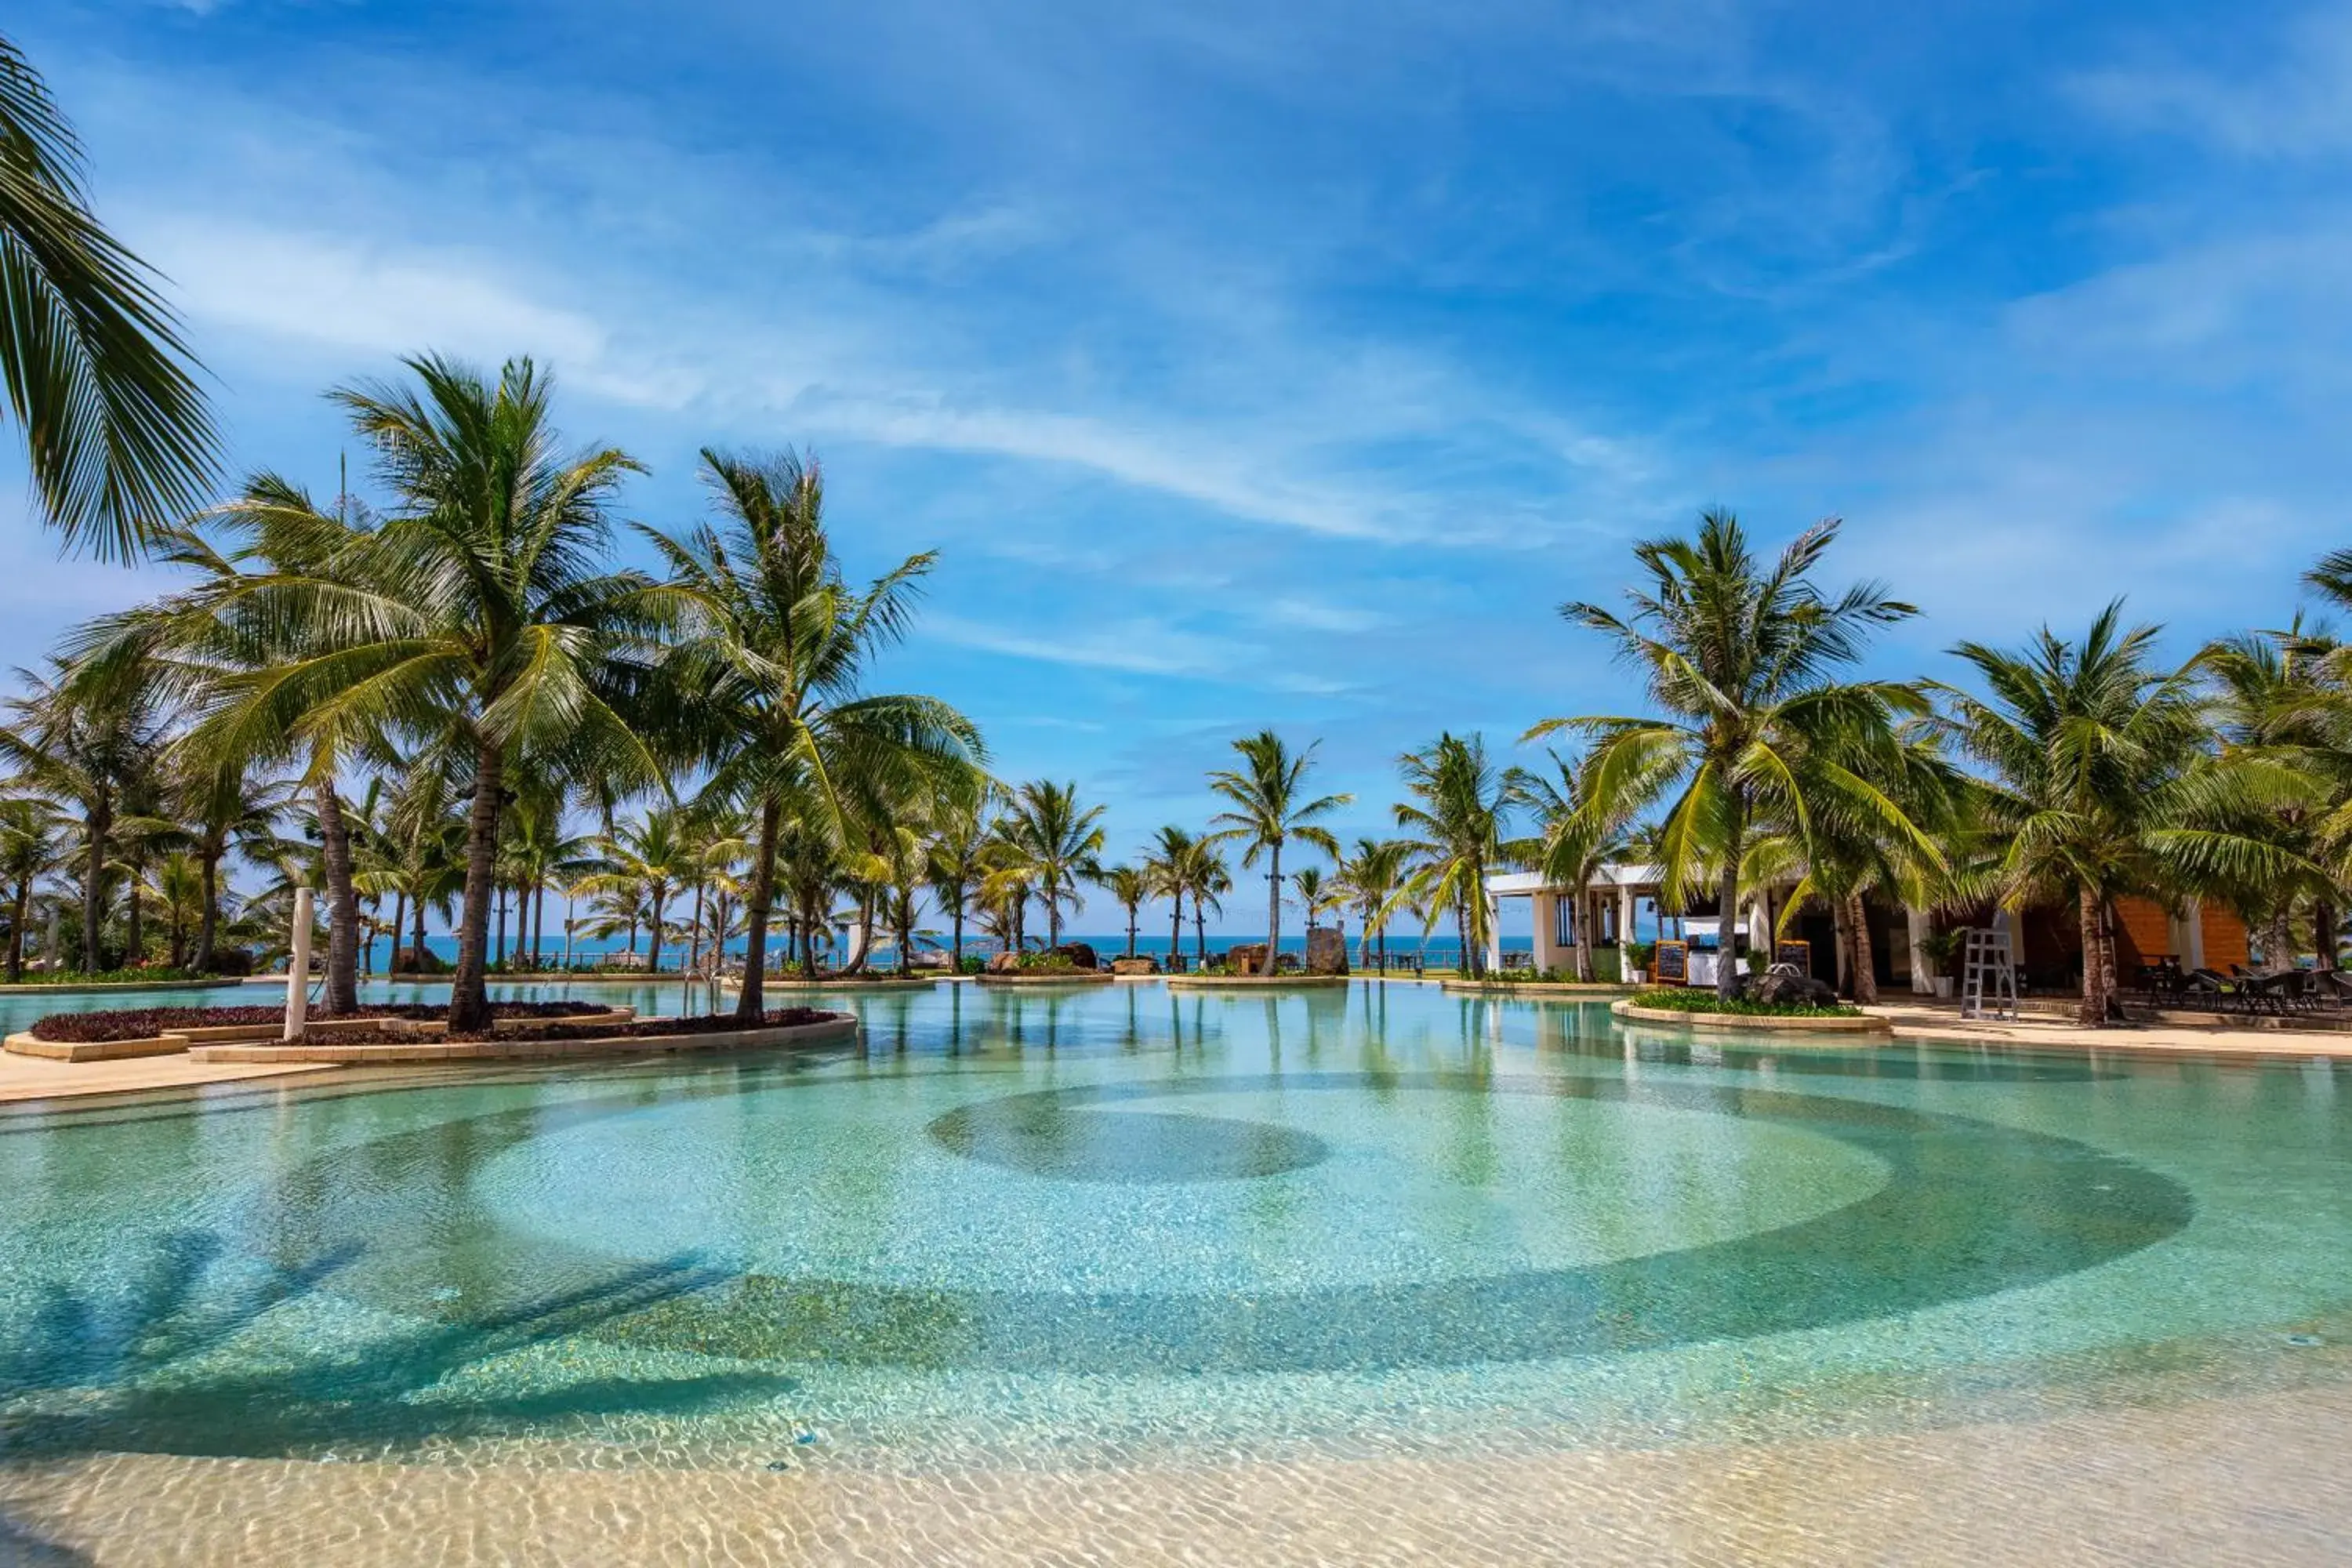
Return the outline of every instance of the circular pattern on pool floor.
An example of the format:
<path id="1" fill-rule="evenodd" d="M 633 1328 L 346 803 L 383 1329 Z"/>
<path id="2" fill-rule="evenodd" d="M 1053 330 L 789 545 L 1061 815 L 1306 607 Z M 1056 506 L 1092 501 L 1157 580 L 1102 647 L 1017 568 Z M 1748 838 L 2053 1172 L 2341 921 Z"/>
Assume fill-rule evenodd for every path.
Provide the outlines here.
<path id="1" fill-rule="evenodd" d="M 603 1317 L 571 1306 L 599 1279 L 640 1277 L 648 1259 L 607 1256 L 473 1216 L 476 1276 L 447 1318 L 509 1322 L 553 1302 L 566 1313 L 562 1331 L 740 1359 L 1071 1373 L 1157 1373 L 1351 1371 L 1606 1355 L 1852 1322 L 2043 1282 L 2119 1258 L 2178 1232 L 2193 1212 L 2187 1190 L 2158 1172 L 2069 1139 L 1859 1100 L 1759 1089 L 1598 1079 L 1307 1072 L 1072 1086 L 975 1102 L 943 1135 L 982 1149 L 991 1128 L 1135 1101 L 1276 1089 L 1286 1093 L 1477 1094 L 1621 1101 L 1780 1123 L 1838 1141 L 1885 1164 L 1889 1179 L 1867 1197 L 1806 1220 L 1699 1247 L 1590 1264 L 1299 1290 L 1206 1294 L 967 1289 L 748 1273 Z M 432 1156 L 462 1140 L 467 1166 L 562 1127 L 635 1109 L 586 1103 L 492 1114 L 381 1140 L 317 1170 L 270 1245 L 295 1253 L 362 1237 L 371 1251 L 341 1277 L 341 1288 L 403 1311 L 436 1311 L 418 1296 L 439 1237 L 416 1233 L 420 1213 L 449 1213 L 414 1185 L 448 1168 Z M 1219 1132 L 1192 1173 L 1151 1179 L 1238 1180 L 1308 1159 L 1312 1138 Z M 1182 1137 L 1131 1168 L 1147 1172 Z M 1039 1156 L 998 1146 L 1009 1164 Z"/>

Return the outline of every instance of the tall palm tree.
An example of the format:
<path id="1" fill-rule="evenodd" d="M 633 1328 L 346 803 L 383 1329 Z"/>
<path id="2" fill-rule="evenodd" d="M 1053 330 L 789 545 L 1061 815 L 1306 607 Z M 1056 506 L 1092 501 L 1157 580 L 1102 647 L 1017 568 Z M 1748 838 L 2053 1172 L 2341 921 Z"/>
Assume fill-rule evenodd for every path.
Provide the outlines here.
<path id="1" fill-rule="evenodd" d="M 1097 875 L 1106 834 L 1100 825 L 1103 806 L 1080 806 L 1075 784 L 1039 780 L 1023 783 L 1007 800 L 1003 819 L 1005 837 L 1019 853 L 1026 868 L 1032 893 L 1043 902 L 1048 921 L 1048 947 L 1059 947 L 1064 909 L 1078 901 L 1077 883 Z"/>
<path id="2" fill-rule="evenodd" d="M 1229 868 L 1213 836 L 1193 839 L 1184 858 L 1181 874 L 1181 886 L 1192 903 L 1196 942 L 1195 966 L 1206 963 L 1205 921 L 1209 912 L 1223 912 L 1222 899 L 1233 887 Z"/>
<path id="3" fill-rule="evenodd" d="M 1264 973 L 1273 975 L 1278 959 L 1282 899 L 1281 859 L 1284 846 L 1294 838 L 1337 858 L 1337 839 L 1318 821 L 1353 801 L 1349 794 L 1308 797 L 1305 783 L 1318 742 L 1294 754 L 1273 731 L 1267 730 L 1232 742 L 1243 760 L 1241 768 L 1218 770 L 1209 774 L 1210 789 L 1230 805 L 1212 818 L 1212 839 L 1242 843 L 1244 867 L 1255 867 L 1263 856 L 1268 865 L 1268 937 Z"/>
<path id="4" fill-rule="evenodd" d="M 1386 928 L 1405 881 L 1410 846 L 1402 840 L 1379 840 L 1367 837 L 1358 837 L 1351 851 L 1339 857 L 1336 874 L 1337 883 L 1352 902 L 1360 919 L 1361 962 L 1367 967 L 1373 967 L 1376 938 L 1379 969 L 1385 970 Z"/>
<path id="5" fill-rule="evenodd" d="M 1954 649 L 1978 674 L 1983 695 L 1937 682 L 1946 712 L 1939 731 L 1990 774 L 1980 795 L 1995 837 L 2005 843 L 1996 874 L 2000 896 L 2013 907 L 2062 897 L 2075 902 L 2084 965 L 2079 1023 L 2092 1028 L 2110 1021 L 2116 991 L 2111 900 L 2126 891 L 2171 892 L 2210 878 L 2293 875 L 2311 868 L 2302 857 L 2226 824 L 2228 818 L 2268 805 L 2279 775 L 2252 767 L 2222 771 L 2201 766 L 2210 732 L 2199 700 L 2200 659 L 2168 671 L 2154 663 L 2156 626 L 2124 626 L 2118 602 L 2105 607 L 2078 643 L 2063 640 L 2045 627 L 2025 648 L 2009 652 L 1966 641 Z"/>
<path id="6" fill-rule="evenodd" d="M 663 761 L 638 731 L 656 727 L 629 700 L 645 690 L 649 643 L 668 623 L 669 603 L 643 573 L 608 569 L 609 509 L 619 483 L 639 466 L 615 447 L 563 452 L 551 418 L 552 381 L 526 360 L 509 361 L 494 382 L 453 361 L 427 355 L 405 361 L 413 384 L 362 384 L 330 394 L 375 455 L 376 475 L 393 501 L 383 521 L 335 542 L 319 564 L 257 588 L 255 603 L 305 631 L 304 645 L 266 668 L 226 710 L 233 725 L 261 710 L 298 735 L 390 731 L 446 746 L 471 768 L 464 888 L 449 1024 L 463 1030 L 488 1026 L 487 951 L 509 774 L 520 759 L 564 776 L 596 778 L 617 789 L 656 787 Z"/>
<path id="7" fill-rule="evenodd" d="M 1127 916 L 1127 958 L 1136 957 L 1140 906 L 1152 893 L 1154 883 L 1147 872 L 1130 865 L 1122 864 L 1097 869 L 1090 875 L 1123 909 Z"/>
<path id="8" fill-rule="evenodd" d="M 1405 882 L 1406 896 L 1427 910 L 1433 922 L 1444 911 L 1454 915 L 1465 973 L 1483 975 L 1491 920 L 1486 877 L 1505 859 L 1507 818 L 1520 801 L 1516 773 L 1494 766 L 1480 737 L 1443 733 L 1428 748 L 1402 755 L 1398 763 L 1410 800 L 1393 806 L 1396 823 L 1412 836 L 1405 841 L 1414 862 Z"/>
<path id="9" fill-rule="evenodd" d="M 667 658 L 710 775 L 708 793 L 740 803 L 757 818 L 747 903 L 746 970 L 738 1013 L 748 1018 L 762 1012 L 767 930 L 788 814 L 796 807 L 805 818 L 802 835 L 827 835 L 845 847 L 859 840 L 860 795 L 898 801 L 943 797 L 976 801 L 986 752 L 977 729 L 950 705 L 922 695 L 866 695 L 862 688 L 874 657 L 903 637 L 934 554 L 915 554 L 861 589 L 845 581 L 824 520 L 822 470 L 787 453 L 761 460 L 705 449 L 701 463 L 718 517 L 678 537 L 646 531 L 688 604 L 682 637 Z"/>
<path id="10" fill-rule="evenodd" d="M 14 43 L 0 36 L 0 355 L 9 407 L 26 440 L 31 474 L 45 513 L 68 543 L 109 559 L 137 556 L 162 521 L 185 515 L 204 503 L 214 476 L 214 427 L 194 374 L 196 367 L 147 267 L 107 232 L 87 205 L 83 150 L 44 82 Z"/>
<path id="11" fill-rule="evenodd" d="M 984 854 L 989 838 L 975 804 L 959 802 L 938 815 L 929 841 L 926 879 L 935 902 L 950 921 L 950 963 L 957 973 L 962 969 L 965 923 L 975 892 L 986 873 Z"/>
<path id="12" fill-rule="evenodd" d="M 1181 951 L 1183 903 L 1187 891 L 1185 869 L 1191 859 L 1196 841 L 1192 834 L 1175 825 L 1167 825 L 1159 829 L 1143 868 L 1155 891 L 1171 900 L 1171 937 L 1170 949 L 1171 969 L 1175 967 Z"/>
<path id="13" fill-rule="evenodd" d="M 22 980 L 26 930 L 31 918 L 33 890 L 37 880 L 65 862 L 67 820 L 50 802 L 31 795 L 0 800 L 0 884 L 5 884 L 9 917 L 9 933 L 5 962 L 5 981 L 15 984 Z M 48 956 L 54 968 L 56 954 Z"/>
<path id="14" fill-rule="evenodd" d="M 1642 672 L 1654 716 L 1588 716 L 1545 721 L 1526 740 L 1572 728 L 1591 737 L 1591 792 L 1606 815 L 1631 816 L 1668 791 L 1660 778 L 1683 782 L 1660 835 L 1664 880 L 1677 899 L 1695 891 L 1702 867 L 1714 865 L 1726 944 L 1717 976 L 1718 994 L 1731 996 L 1738 985 L 1728 938 L 1738 914 L 1741 860 L 1751 826 L 1768 810 L 1806 820 L 1809 799 L 1838 795 L 1892 821 L 1901 813 L 1865 784 L 1828 764 L 1810 774 L 1799 766 L 1815 737 L 1855 725 L 1887 727 L 1895 714 L 1917 710 L 1916 692 L 1895 683 L 1840 681 L 1836 673 L 1856 662 L 1871 630 L 1916 614 L 1871 582 L 1827 596 L 1810 578 L 1839 531 L 1834 519 L 1805 530 L 1769 566 L 1758 559 L 1738 522 L 1727 512 L 1708 511 L 1694 538 L 1655 538 L 1634 548 L 1648 581 L 1629 593 L 1626 615 L 1580 601 L 1561 606 L 1563 617 L 1611 638 L 1620 658 Z"/>

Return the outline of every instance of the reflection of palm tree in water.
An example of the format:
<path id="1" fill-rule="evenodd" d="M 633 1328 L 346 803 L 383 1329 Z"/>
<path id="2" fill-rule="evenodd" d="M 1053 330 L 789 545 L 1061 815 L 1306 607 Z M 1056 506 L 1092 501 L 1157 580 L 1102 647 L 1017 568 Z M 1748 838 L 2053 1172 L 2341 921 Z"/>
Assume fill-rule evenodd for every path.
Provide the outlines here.
<path id="1" fill-rule="evenodd" d="M 0 1342 L 0 1451 L 13 1458 L 111 1451 L 253 1457 L 290 1456 L 322 1447 L 403 1447 L 426 1439 L 522 1434 L 567 1418 L 610 1413 L 684 1414 L 793 1390 L 792 1379 L 747 1373 L 652 1379 L 599 1377 L 520 1389 L 508 1380 L 462 1375 L 499 1358 L 585 1331 L 730 1280 L 735 1275 L 681 1255 L 501 1308 L 469 1321 L 426 1321 L 361 1339 L 333 1340 L 316 1334 L 236 1344 L 271 1313 L 315 1300 L 360 1252 L 355 1246 L 291 1267 L 230 1259 L 217 1236 L 194 1232 L 164 1239 L 138 1279 L 105 1298 L 53 1284 L 30 1315 L 6 1326 Z"/>

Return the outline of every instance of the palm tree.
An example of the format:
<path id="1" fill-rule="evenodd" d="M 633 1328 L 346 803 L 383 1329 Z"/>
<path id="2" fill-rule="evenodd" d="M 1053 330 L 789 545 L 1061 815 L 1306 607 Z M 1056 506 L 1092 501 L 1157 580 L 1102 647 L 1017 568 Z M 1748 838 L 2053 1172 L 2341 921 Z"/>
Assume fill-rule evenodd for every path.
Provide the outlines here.
<path id="1" fill-rule="evenodd" d="M 101 682 L 77 680 L 63 661 L 52 660 L 48 676 L 18 670 L 25 691 L 6 703 L 12 722 L 0 729 L 0 759 L 15 765 L 18 785 L 75 809 L 82 824 L 82 962 L 85 973 L 103 970 L 100 944 L 106 880 L 112 858 L 116 815 L 125 796 L 137 789 L 163 747 L 163 731 L 154 708 L 155 688 L 134 675 Z"/>
<path id="2" fill-rule="evenodd" d="M 194 374 L 196 367 L 147 267 L 107 232 L 87 205 L 83 151 L 40 77 L 12 41 L 0 37 L 0 350 L 9 405 L 26 439 L 31 475 L 45 512 L 70 546 L 87 546 L 102 558 L 130 558 L 142 551 L 161 520 L 184 516 L 204 503 L 214 476 L 214 428 Z"/>
<path id="3" fill-rule="evenodd" d="M 659 972 L 666 914 L 671 896 L 695 874 L 695 860 L 676 807 L 657 807 L 603 836 L 595 844 L 599 869 L 579 879 L 574 886 L 591 894 L 608 893 L 643 909 L 650 938 L 647 969 Z"/>
<path id="4" fill-rule="evenodd" d="M 1208 912 L 1223 912 L 1222 897 L 1232 889 L 1231 874 L 1213 835 L 1192 840 L 1181 868 L 1183 891 L 1192 902 L 1196 941 L 1195 967 L 1206 965 L 1205 921 Z"/>
<path id="5" fill-rule="evenodd" d="M 1360 921 L 1361 961 L 1366 967 L 1373 967 L 1376 936 L 1379 969 L 1385 970 L 1386 926 L 1404 884 L 1410 845 L 1401 840 L 1381 841 L 1367 837 L 1357 838 L 1352 853 L 1343 854 L 1339 860 L 1336 876 L 1339 888 L 1352 900 Z"/>
<path id="6" fill-rule="evenodd" d="M 2242 883 L 2221 890 L 2252 927 L 2263 931 L 2265 961 L 2284 967 L 2294 948 L 2288 932 L 2298 903 L 2308 900 L 2318 968 L 2336 969 L 2338 916 L 2352 834 L 2352 653 L 2322 628 L 2306 626 L 2299 614 L 2290 626 L 2273 632 L 2248 632 L 2209 644 L 2200 657 L 2211 681 L 2212 718 L 2224 763 L 2288 769 L 2308 785 L 2312 801 L 2250 817 L 2242 826 L 2268 838 L 2279 848 L 2327 867 L 2319 873 Z M 2336 580 L 2324 564 L 2305 580 L 2326 593 Z"/>
<path id="7" fill-rule="evenodd" d="M 926 879 L 935 902 L 951 921 L 950 962 L 955 972 L 961 972 L 965 922 L 974 893 L 986 873 L 984 853 L 989 839 L 975 805 L 960 802 L 939 815 L 929 841 Z"/>
<path id="8" fill-rule="evenodd" d="M 1171 933 L 1170 951 L 1170 968 L 1176 968 L 1181 949 L 1183 901 L 1187 889 L 1184 872 L 1197 843 L 1192 835 L 1178 826 L 1167 825 L 1160 829 L 1143 867 L 1154 891 L 1168 896 L 1171 901 Z"/>
<path id="9" fill-rule="evenodd" d="M 1916 614 L 1874 583 L 1857 584 L 1832 598 L 1809 577 L 1838 534 L 1836 520 L 1804 530 L 1769 568 L 1758 560 L 1738 521 L 1727 512 L 1708 511 L 1694 539 L 1661 538 L 1637 544 L 1634 553 L 1650 581 L 1629 593 L 1626 616 L 1581 601 L 1561 606 L 1564 617 L 1613 640 L 1619 658 L 1642 671 L 1656 717 L 1590 716 L 1546 721 L 1528 732 L 1528 741 L 1568 728 L 1592 736 L 1591 789 L 1601 814 L 1629 818 L 1666 791 L 1660 779 L 1684 782 L 1660 836 L 1664 881 L 1671 897 L 1688 897 L 1704 865 L 1714 865 L 1726 945 L 1717 978 L 1719 995 L 1731 996 L 1738 984 L 1728 938 L 1738 914 L 1741 859 L 1751 826 L 1768 810 L 1804 821 L 1811 799 L 1837 794 L 1891 820 L 1901 814 L 1862 783 L 1828 765 L 1810 774 L 1799 767 L 1815 737 L 1857 725 L 1884 727 L 1919 706 L 1913 689 L 1890 683 L 1843 683 L 1832 677 L 1857 660 L 1871 629 Z"/>
<path id="10" fill-rule="evenodd" d="M 287 787 L 247 760 L 217 768 L 182 766 L 177 783 L 180 814 L 190 826 L 201 890 L 201 906 L 190 966 L 198 973 L 209 973 L 213 966 L 221 915 L 221 869 L 230 854 L 248 851 L 257 858 L 268 858 L 276 852 L 279 825 L 289 805 Z"/>
<path id="11" fill-rule="evenodd" d="M 1212 819 L 1213 839 L 1242 842 L 1244 867 L 1255 867 L 1262 855 L 1268 862 L 1268 942 L 1263 973 L 1276 973 L 1280 931 L 1282 849 L 1293 837 L 1337 858 L 1337 839 L 1317 820 L 1352 802 L 1352 795 L 1307 797 L 1304 782 L 1318 742 L 1294 755 L 1272 730 L 1232 742 L 1244 763 L 1240 769 L 1217 770 L 1209 774 L 1210 789 L 1231 805 Z"/>
<path id="12" fill-rule="evenodd" d="M 1043 901 L 1048 921 L 1048 947 L 1059 947 L 1064 908 L 1078 901 L 1077 881 L 1096 877 L 1099 869 L 1098 856 L 1105 843 L 1101 805 L 1080 808 L 1075 783 L 1057 784 L 1047 779 L 1023 783 L 1008 800 L 1003 820 L 1005 837 L 1022 858 L 1033 894 Z"/>
<path id="13" fill-rule="evenodd" d="M 6 982 L 15 984 L 22 980 L 26 934 L 31 915 L 33 889 L 39 879 L 65 862 L 67 821 L 48 801 L 29 795 L 0 801 L 0 882 L 5 882 L 11 922 L 5 962 Z M 56 954 L 48 958 L 54 968 Z"/>
<path id="14" fill-rule="evenodd" d="M 1090 877 L 1106 889 L 1126 912 L 1128 942 L 1126 957 L 1136 957 L 1140 906 L 1152 893 L 1154 883 L 1148 873 L 1132 866 L 1123 864 L 1097 869 Z"/>
<path id="15" fill-rule="evenodd" d="M 1525 853 L 1551 886 L 1571 889 L 1575 978 L 1589 984 L 1595 979 L 1592 942 L 1593 909 L 1589 889 L 1605 864 L 1628 858 L 1632 843 L 1632 818 L 1622 801 L 1655 793 L 1654 789 L 1623 790 L 1617 800 L 1602 802 L 1591 795 L 1588 770 L 1553 752 L 1549 773 L 1515 769 L 1515 787 L 1537 817 L 1537 836 Z"/>
<path id="16" fill-rule="evenodd" d="M 1750 841 L 1741 878 L 1751 885 L 1766 885 L 1794 874 L 1798 882 L 1783 903 L 1777 929 L 1785 930 L 1813 898 L 1827 905 L 1832 915 L 1840 986 L 1855 1002 L 1867 1005 L 1878 1000 L 1865 895 L 1881 888 L 1897 894 L 1904 904 L 1919 909 L 1967 891 L 1957 885 L 1951 852 L 1959 851 L 1964 865 L 1973 845 L 1969 829 L 1971 784 L 1947 759 L 1932 726 L 1890 735 L 1863 731 L 1843 738 L 1836 761 L 1898 807 L 1904 822 L 1895 826 L 1874 810 L 1853 811 L 1836 796 L 1816 802 L 1808 820 L 1766 820 Z"/>
<path id="17" fill-rule="evenodd" d="M 394 500 L 385 521 L 335 542 L 317 564 L 256 589 L 257 604 L 306 630 L 305 646 L 263 670 L 239 709 L 278 709 L 277 722 L 298 735 L 398 732 L 444 745 L 472 768 L 463 899 L 449 1025 L 462 1030 L 488 1026 L 487 950 L 509 773 L 520 759 L 563 776 L 597 779 L 616 789 L 657 787 L 662 762 L 634 724 L 628 699 L 644 689 L 649 640 L 667 625 L 667 601 L 643 573 L 607 570 L 608 509 L 619 482 L 639 466 L 614 447 L 564 454 L 551 419 L 552 383 L 527 360 L 509 361 L 493 384 L 464 365 L 428 354 L 405 361 L 415 386 L 366 383 L 331 394 L 376 455 L 377 475 Z"/>
<path id="18" fill-rule="evenodd" d="M 1483 974 L 1491 921 L 1486 875 L 1504 859 L 1507 816 L 1519 802 L 1515 773 L 1497 769 L 1489 760 L 1481 737 L 1442 734 L 1433 745 L 1398 759 L 1405 787 L 1413 799 L 1392 808 L 1397 825 L 1418 837 L 1405 840 L 1414 862 L 1403 886 L 1408 899 L 1425 907 L 1433 922 L 1445 910 L 1454 914 L 1465 973 Z"/>
<path id="19" fill-rule="evenodd" d="M 2264 797 L 2279 780 L 2264 770 L 2201 767 L 2210 731 L 2198 698 L 2200 660 L 2167 671 L 2153 663 L 2157 626 L 2123 626 L 2120 602 L 2106 606 L 2078 643 L 2066 642 L 2045 627 L 2025 648 L 2011 652 L 1966 641 L 1953 650 L 1975 669 L 1985 695 L 1935 683 L 1948 713 L 1938 731 L 1990 773 L 1980 795 L 1992 834 L 2005 844 L 1996 873 L 1999 894 L 2011 907 L 2063 897 L 2075 902 L 2084 957 L 2080 1025 L 2096 1028 L 2110 1020 L 2116 986 L 2110 903 L 2122 891 L 2168 892 L 2210 878 L 2285 877 L 2312 869 L 2301 857 L 2227 825 L 2226 818 L 2278 803 Z"/>
<path id="20" fill-rule="evenodd" d="M 803 815 L 803 835 L 826 836 L 845 847 L 859 840 L 861 796 L 899 802 L 947 798 L 976 802 L 986 749 L 971 721 L 936 698 L 863 694 L 862 685 L 875 655 L 903 638 L 933 554 L 912 555 L 861 590 L 846 584 L 824 521 L 822 471 L 788 453 L 762 460 L 704 450 L 703 468 L 719 516 L 681 538 L 648 531 L 688 605 L 684 633 L 668 661 L 711 775 L 706 792 L 740 804 L 758 817 L 749 891 L 746 970 L 738 1015 L 750 1018 L 762 1012 L 766 936 L 789 810 Z"/>

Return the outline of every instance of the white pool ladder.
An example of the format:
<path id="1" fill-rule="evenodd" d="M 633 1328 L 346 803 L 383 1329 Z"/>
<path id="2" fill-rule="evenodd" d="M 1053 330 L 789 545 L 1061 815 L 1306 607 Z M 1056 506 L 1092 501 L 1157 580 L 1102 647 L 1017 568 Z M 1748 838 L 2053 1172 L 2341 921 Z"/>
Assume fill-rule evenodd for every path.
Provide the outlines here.
<path id="1" fill-rule="evenodd" d="M 1966 933 L 1961 1016 L 1970 1020 L 1990 1017 L 2015 1020 L 2018 1016 L 2017 994 L 2011 933 L 2007 929 L 1969 928 Z M 1991 1012 L 1987 1012 L 1989 995 Z"/>

